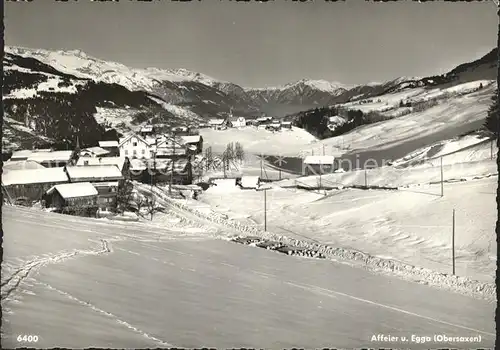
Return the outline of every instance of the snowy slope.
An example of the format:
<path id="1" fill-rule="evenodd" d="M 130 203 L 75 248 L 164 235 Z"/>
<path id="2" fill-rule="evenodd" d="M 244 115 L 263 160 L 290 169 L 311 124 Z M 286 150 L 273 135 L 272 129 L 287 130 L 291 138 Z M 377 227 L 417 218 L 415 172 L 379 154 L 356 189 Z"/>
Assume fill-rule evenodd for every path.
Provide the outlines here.
<path id="1" fill-rule="evenodd" d="M 207 347 L 226 348 L 261 348 L 323 347 L 358 348 L 370 343 L 378 347 L 390 344 L 399 348 L 403 343 L 371 342 L 373 334 L 409 335 L 442 333 L 451 336 L 481 336 L 483 341 L 466 344 L 471 347 L 492 347 L 494 339 L 494 305 L 485 302 L 421 285 L 374 274 L 364 270 L 332 262 L 296 258 L 219 240 L 202 239 L 203 233 L 184 233 L 182 227 L 160 228 L 132 223 L 124 224 L 36 212 L 30 210 L 6 208 L 4 215 L 4 231 L 18 234 L 7 234 L 4 244 L 9 255 L 4 258 L 2 275 L 3 345 L 9 348 L 34 345 L 14 341 L 21 328 L 29 327 L 32 333 L 39 336 L 36 346 L 41 348 L 56 347 L 78 348 L 95 347 L 124 348 L 166 347 L 189 348 Z M 434 343 L 418 344 L 414 342 L 411 348 L 456 347 L 456 343 Z M 41 240 L 33 240 L 34 226 Z"/>
<path id="2" fill-rule="evenodd" d="M 332 191 L 327 195 L 288 188 L 275 188 L 267 191 L 267 225 L 268 231 L 304 240 L 359 250 L 370 254 L 401 261 L 445 273 L 450 273 L 450 243 L 452 210 L 456 208 L 457 222 L 457 275 L 490 282 L 494 280 L 497 253 L 493 228 L 496 220 L 495 194 L 497 177 L 480 180 L 446 184 L 444 197 L 439 197 L 440 185 L 426 185 L 393 191 L 368 191 L 349 189 Z M 235 190 L 222 191 L 215 186 L 202 195 L 201 200 L 230 217 L 252 226 L 263 227 L 263 192 Z M 323 184 L 333 184 L 332 179 L 325 177 Z M 369 180 L 371 185 L 373 175 L 369 173 Z"/>
<path id="3" fill-rule="evenodd" d="M 304 154 L 321 154 L 323 147 L 329 152 L 336 154 L 350 152 L 358 152 L 368 150 L 380 150 L 394 148 L 414 140 L 421 140 L 424 145 L 431 144 L 441 140 L 440 136 L 433 136 L 446 131 L 451 135 L 443 139 L 456 136 L 472 130 L 469 125 L 478 130 L 491 103 L 491 97 L 495 90 L 496 84 L 486 85 L 480 90 L 462 95 L 451 96 L 443 100 L 438 104 L 422 111 L 408 113 L 400 117 L 359 127 L 343 135 L 321 140 L 313 147 L 307 147 L 302 150 Z M 409 93 L 425 97 L 425 92 L 418 90 L 414 91 L 410 90 L 407 92 L 394 95 L 380 96 L 394 102 L 403 96 L 409 97 Z M 388 150 L 386 159 L 393 157 Z M 406 153 L 413 151 L 419 147 L 408 149 Z M 479 81 L 471 85 L 479 85 Z M 453 136 L 453 130 L 457 130 Z"/>

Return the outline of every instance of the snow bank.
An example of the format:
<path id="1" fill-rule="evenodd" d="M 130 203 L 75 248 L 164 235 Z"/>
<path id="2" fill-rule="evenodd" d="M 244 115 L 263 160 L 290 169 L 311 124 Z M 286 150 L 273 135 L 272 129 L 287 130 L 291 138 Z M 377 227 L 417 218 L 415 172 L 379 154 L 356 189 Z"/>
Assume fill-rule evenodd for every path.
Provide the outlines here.
<path id="1" fill-rule="evenodd" d="M 207 215 L 196 210 L 185 204 L 180 201 L 170 199 L 167 195 L 157 188 L 154 188 L 154 193 L 161 198 L 172 205 L 186 212 L 196 215 L 219 225 L 223 225 L 233 230 L 240 232 L 246 236 L 251 236 L 260 237 L 265 239 L 282 243 L 291 246 L 307 248 L 318 252 L 330 259 L 340 259 L 371 270 L 377 272 L 395 274 L 405 279 L 421 283 L 435 286 L 468 295 L 493 301 L 496 297 L 496 287 L 494 283 L 479 282 L 465 277 L 452 276 L 444 273 L 435 272 L 429 269 L 423 268 L 397 261 L 373 256 L 356 250 L 343 248 L 334 247 L 319 243 L 309 242 L 263 231 L 251 226 L 244 225 L 239 222 L 228 219 L 223 215 L 214 213 Z"/>

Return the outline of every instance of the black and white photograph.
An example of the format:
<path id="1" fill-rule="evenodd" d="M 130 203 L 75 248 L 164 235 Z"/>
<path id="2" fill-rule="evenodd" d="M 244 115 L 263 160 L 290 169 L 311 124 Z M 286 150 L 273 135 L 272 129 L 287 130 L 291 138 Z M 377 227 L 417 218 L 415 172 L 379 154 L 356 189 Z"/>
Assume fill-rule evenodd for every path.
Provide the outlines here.
<path id="1" fill-rule="evenodd" d="M 432 1 L 218 1 L 37 1 L 4 1 L 2 176 L 1 348 L 19 348 L 254 348 L 258 349 L 381 348 L 427 349 L 432 348 L 496 348 L 496 289 L 499 120 L 497 79 L 500 7 L 498 0 L 468 2 Z"/>

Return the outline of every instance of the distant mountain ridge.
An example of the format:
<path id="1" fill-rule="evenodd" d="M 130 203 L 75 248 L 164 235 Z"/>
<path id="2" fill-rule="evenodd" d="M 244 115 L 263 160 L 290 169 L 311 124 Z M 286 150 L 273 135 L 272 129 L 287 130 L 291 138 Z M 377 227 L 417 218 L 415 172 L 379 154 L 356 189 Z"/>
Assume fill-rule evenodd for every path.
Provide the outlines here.
<path id="1" fill-rule="evenodd" d="M 496 49 L 479 59 L 459 66 L 446 74 L 424 78 L 414 77 L 401 77 L 385 82 L 354 86 L 320 80 L 304 79 L 278 87 L 262 88 L 245 88 L 236 84 L 184 69 L 131 68 L 119 63 L 106 61 L 92 57 L 79 50 L 55 51 L 6 46 L 4 58 L 4 79 L 3 92 L 5 112 L 10 121 L 7 125 L 12 132 L 25 128 L 13 139 L 26 140 L 21 135 L 31 132 L 40 140 L 71 140 L 80 132 L 83 141 L 92 143 L 96 137 L 101 137 L 111 130 L 126 131 L 135 125 L 150 121 L 168 126 L 193 124 L 203 120 L 225 116 L 231 109 L 235 115 L 256 116 L 264 112 L 272 116 L 283 116 L 315 108 L 374 98 L 381 95 L 421 87 L 444 87 L 470 81 L 496 79 Z M 17 147 L 19 142 L 7 145 L 8 138 L 2 146 Z"/>

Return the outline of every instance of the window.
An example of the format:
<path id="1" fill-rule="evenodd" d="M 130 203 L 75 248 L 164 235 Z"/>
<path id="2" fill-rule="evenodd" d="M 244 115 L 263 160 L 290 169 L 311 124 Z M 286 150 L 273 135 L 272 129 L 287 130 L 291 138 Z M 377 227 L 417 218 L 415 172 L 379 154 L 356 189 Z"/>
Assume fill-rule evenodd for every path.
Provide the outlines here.
<path id="1" fill-rule="evenodd" d="M 145 150 L 143 148 L 142 152 L 143 156 L 145 154 Z"/>
<path id="2" fill-rule="evenodd" d="M 133 146 L 136 147 L 137 146 L 137 142 L 133 142 Z"/>
<path id="3" fill-rule="evenodd" d="M 125 155 L 128 155 L 129 151 L 128 153 L 128 150 L 125 150 Z"/>
<path id="4" fill-rule="evenodd" d="M 133 155 L 136 156 L 137 154 L 137 150 L 133 150 Z"/>
<path id="5" fill-rule="evenodd" d="M 89 165 L 89 161 L 87 160 L 85 160 L 84 163 L 84 165 L 87 165 L 85 166 Z"/>

